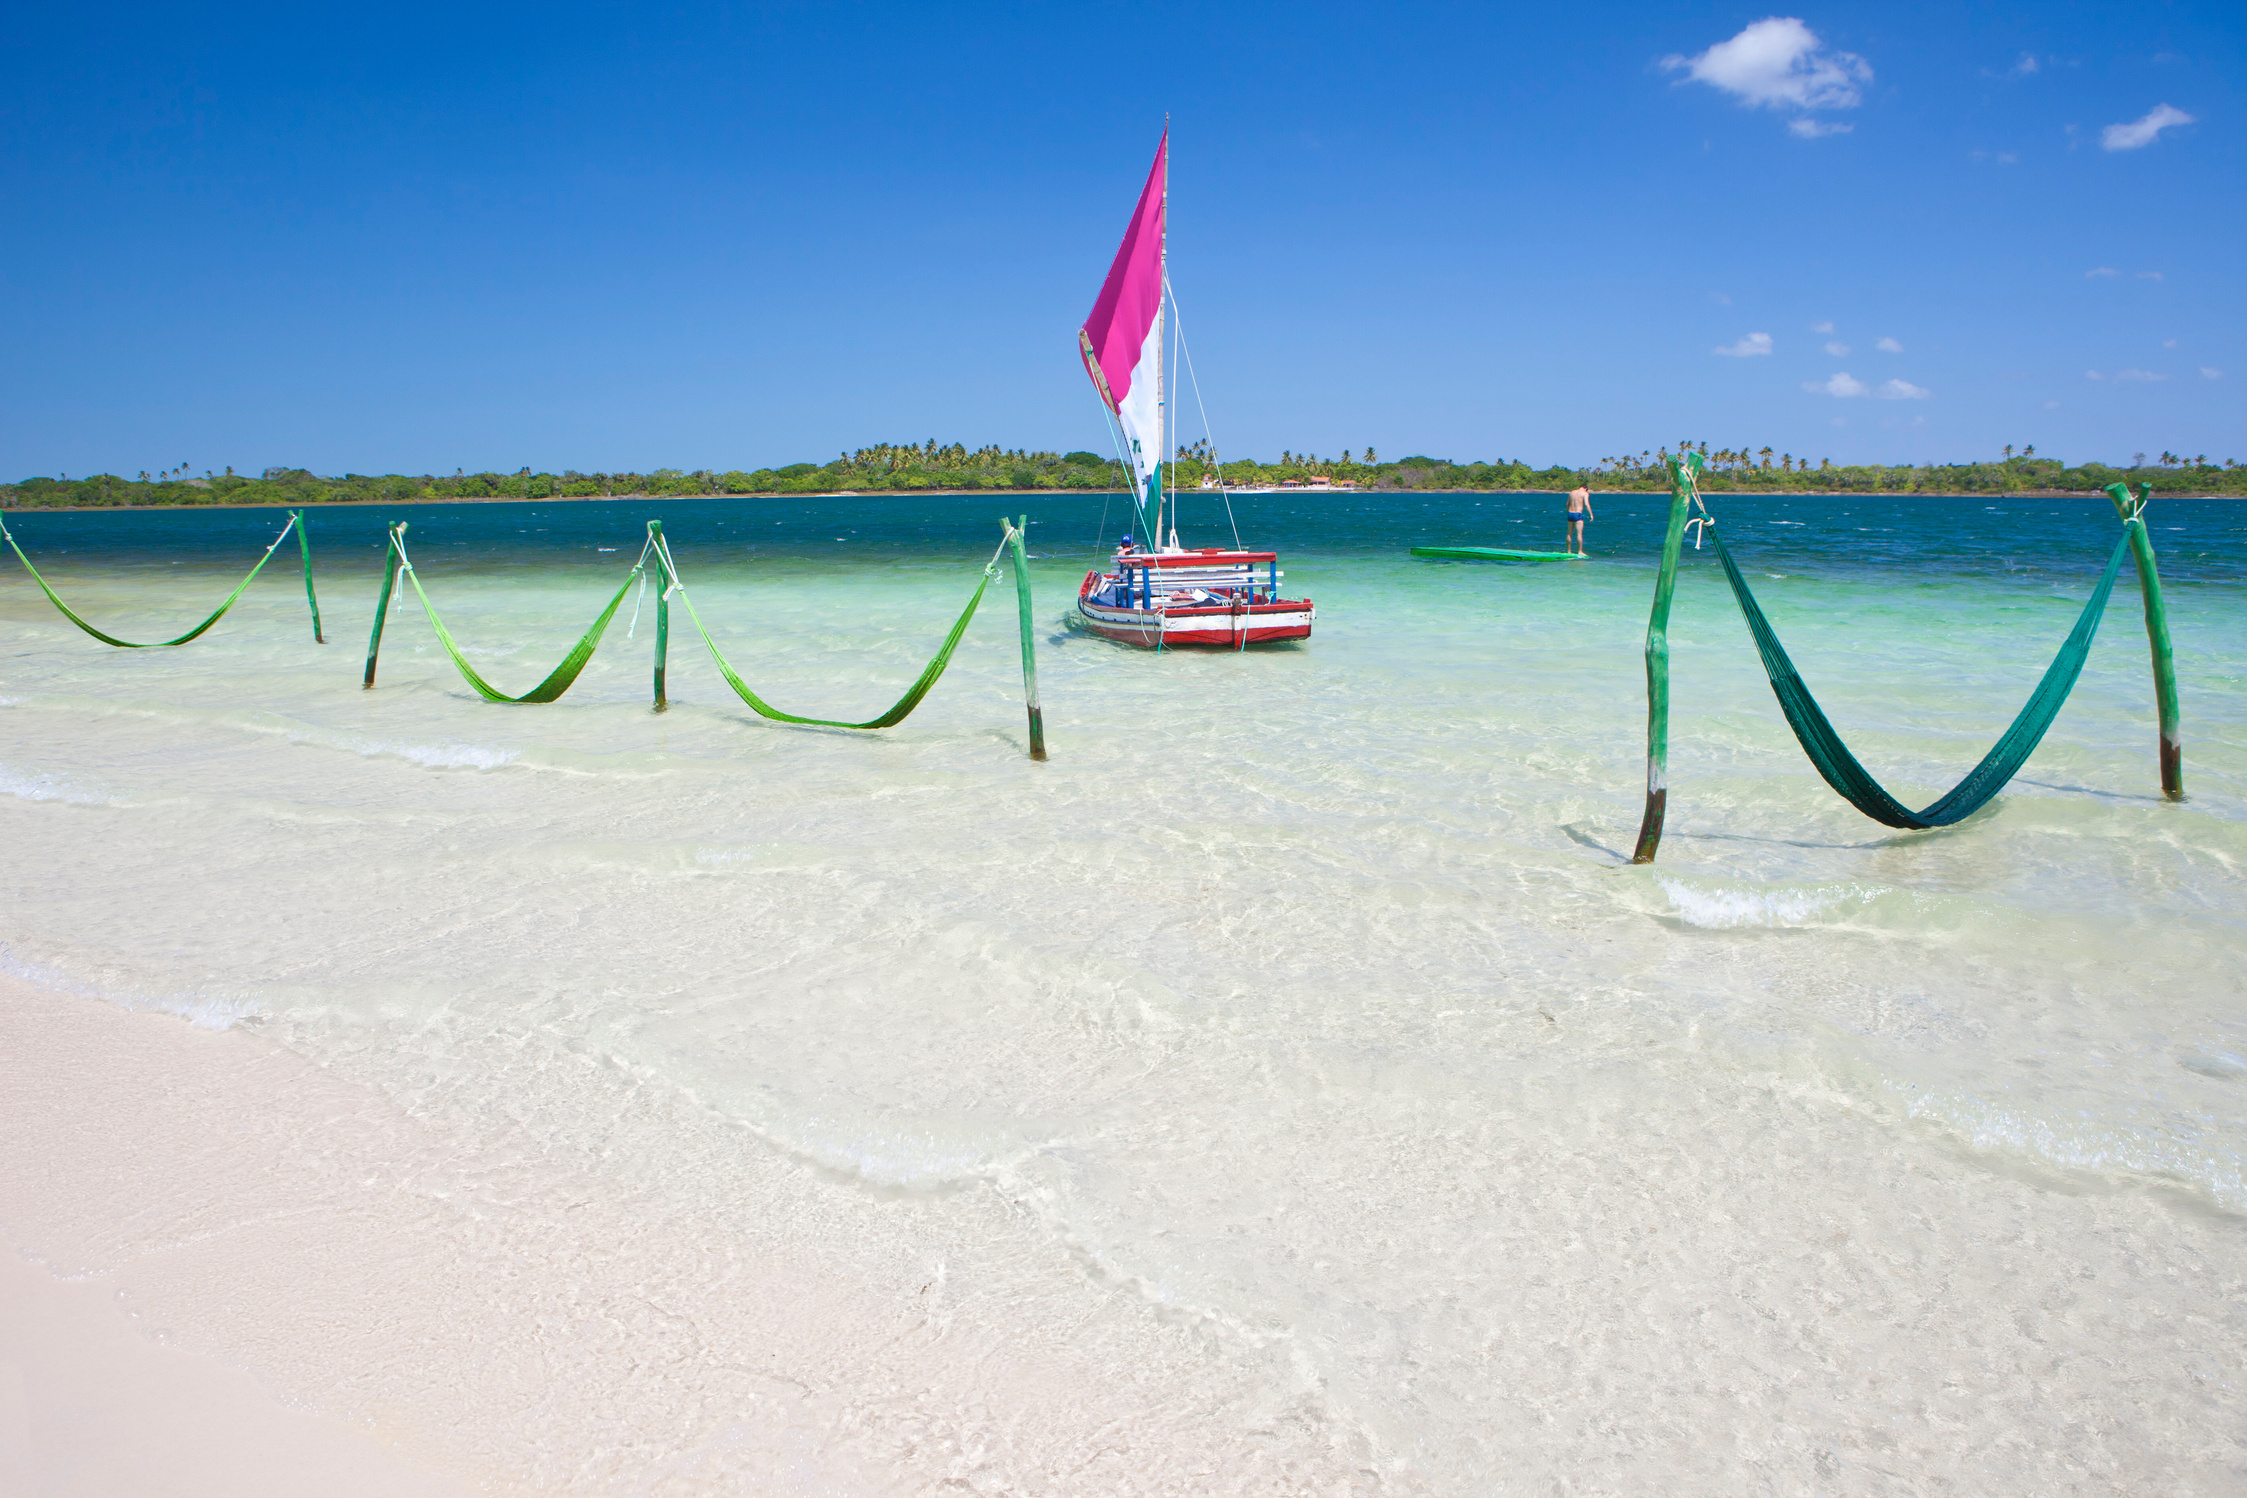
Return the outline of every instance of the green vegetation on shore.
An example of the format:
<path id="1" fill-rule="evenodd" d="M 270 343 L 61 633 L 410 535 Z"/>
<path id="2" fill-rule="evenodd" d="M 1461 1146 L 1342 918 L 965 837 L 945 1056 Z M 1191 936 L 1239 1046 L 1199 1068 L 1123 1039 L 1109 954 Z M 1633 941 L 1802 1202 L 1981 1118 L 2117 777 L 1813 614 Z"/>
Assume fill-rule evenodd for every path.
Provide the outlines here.
<path id="1" fill-rule="evenodd" d="M 934 490 L 1095 490 L 1121 487 L 1121 466 L 1090 452 L 1059 453 L 939 444 L 877 444 L 817 465 L 807 462 L 750 471 L 658 470 L 652 473 L 457 473 L 452 476 L 319 476 L 300 468 L 268 468 L 256 479 L 228 472 L 185 478 L 186 466 L 159 477 L 34 478 L 0 486 L 0 508 L 77 508 L 202 505 L 301 506 L 334 503 L 655 496 L 688 496 Z M 2111 482 L 2149 483 L 2159 493 L 2247 494 L 2247 465 L 2165 453 L 2151 464 L 2139 453 L 2126 468 L 2092 462 L 2075 465 L 2008 447 L 1997 461 L 1938 465 L 1837 465 L 1772 452 L 1691 444 L 1711 460 L 1707 491 L 2002 493 L 2029 491 L 2095 493 Z M 1458 461 L 1419 456 L 1383 462 L 1372 448 L 1331 459 L 1285 451 L 1270 464 L 1242 458 L 1217 464 L 1205 445 L 1181 455 L 1175 482 L 1191 488 L 1215 468 L 1230 487 L 1348 480 L 1365 489 L 1458 489 L 1553 492 L 1585 484 L 1600 492 L 1667 490 L 1667 447 L 1603 460 L 1586 468 L 1534 467 L 1518 461 Z"/>

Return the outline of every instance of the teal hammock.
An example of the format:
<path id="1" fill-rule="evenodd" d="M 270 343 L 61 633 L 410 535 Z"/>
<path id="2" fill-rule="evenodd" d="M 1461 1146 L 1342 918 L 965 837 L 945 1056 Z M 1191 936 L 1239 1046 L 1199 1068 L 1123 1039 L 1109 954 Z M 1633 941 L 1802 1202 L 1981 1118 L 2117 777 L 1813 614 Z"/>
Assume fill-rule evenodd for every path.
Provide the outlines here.
<path id="1" fill-rule="evenodd" d="M 1953 825 L 1978 811 L 2008 783 L 2037 747 L 2070 694 L 2086 660 L 2130 542 L 2128 533 L 2119 542 L 2073 629 L 2026 704 L 1993 748 L 1958 785 L 1921 811 L 1907 809 L 1874 780 L 1842 740 L 1805 685 L 1714 527 L 1707 530 L 1759 651 L 1776 697 L 1800 744 L 1827 783 L 1867 816 L 1896 829 L 1925 829 Z"/>

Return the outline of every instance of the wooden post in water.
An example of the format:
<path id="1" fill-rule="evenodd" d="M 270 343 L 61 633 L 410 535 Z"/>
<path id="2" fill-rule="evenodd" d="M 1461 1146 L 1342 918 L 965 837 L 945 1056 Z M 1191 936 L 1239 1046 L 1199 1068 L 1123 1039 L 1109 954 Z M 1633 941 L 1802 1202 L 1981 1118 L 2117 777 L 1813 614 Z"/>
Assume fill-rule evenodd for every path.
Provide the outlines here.
<path id="1" fill-rule="evenodd" d="M 314 629 L 316 643 L 325 644 L 312 576 L 308 540 L 302 512 L 292 512 L 292 521 L 299 539 L 303 566 L 305 586 Z"/>
<path id="2" fill-rule="evenodd" d="M 1028 718 L 1029 754 L 1034 761 L 1045 761 L 1047 757 L 1035 667 L 1033 609 L 1024 538 L 1028 517 L 1024 514 L 1018 523 L 1010 524 L 1002 517 L 1002 524 L 1009 532 L 1014 576 L 1016 584 L 1026 706 Z"/>
<path id="3" fill-rule="evenodd" d="M 668 626 L 668 591 L 671 580 L 660 544 L 661 523 L 653 520 L 647 523 L 650 539 L 658 543 L 654 548 L 658 599 L 656 615 L 653 674 L 654 712 L 667 711 L 666 673 Z"/>
<path id="4" fill-rule="evenodd" d="M 2105 486 L 2124 522 L 2141 586 L 2156 695 L 2159 730 L 2159 768 L 2163 792 L 2169 800 L 2183 800 L 2179 706 L 2171 642 L 2155 559 L 2143 514 L 2151 496 L 2150 484 L 2142 483 L 2134 499 L 2125 483 Z"/>
<path id="5" fill-rule="evenodd" d="M 398 538 L 408 524 L 400 522 L 389 527 L 384 566 L 384 575 L 372 628 L 363 681 L 363 689 L 371 689 L 374 685 L 380 644 L 398 567 Z"/>
<path id="6" fill-rule="evenodd" d="M 1635 865 L 1653 862 L 1662 836 L 1666 808 L 1669 687 L 1667 632 L 1686 516 L 1704 460 L 1698 452 L 1687 450 L 1671 462 L 1673 484 L 1670 511 L 1645 647 L 1648 699 L 1647 793 L 1641 828 L 1632 861 Z"/>

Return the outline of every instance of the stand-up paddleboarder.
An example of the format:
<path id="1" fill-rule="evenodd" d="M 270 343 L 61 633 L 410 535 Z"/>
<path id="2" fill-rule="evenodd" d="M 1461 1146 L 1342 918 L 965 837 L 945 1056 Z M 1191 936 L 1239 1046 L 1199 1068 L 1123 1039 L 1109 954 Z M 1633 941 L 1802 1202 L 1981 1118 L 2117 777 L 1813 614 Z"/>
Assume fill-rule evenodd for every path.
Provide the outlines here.
<path id="1" fill-rule="evenodd" d="M 1584 556 L 1584 524 L 1595 518 L 1591 508 L 1589 487 L 1580 485 L 1569 493 L 1566 513 L 1567 527 L 1566 550 L 1571 554 Z"/>

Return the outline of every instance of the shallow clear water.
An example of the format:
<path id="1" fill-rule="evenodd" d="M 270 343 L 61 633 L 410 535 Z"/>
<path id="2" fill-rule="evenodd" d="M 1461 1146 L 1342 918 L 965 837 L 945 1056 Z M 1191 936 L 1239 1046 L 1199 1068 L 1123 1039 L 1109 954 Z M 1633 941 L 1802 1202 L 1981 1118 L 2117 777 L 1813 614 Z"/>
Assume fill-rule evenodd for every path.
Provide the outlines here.
<path id="1" fill-rule="evenodd" d="M 524 1131 L 520 1173 L 479 1184 L 494 1212 L 539 1210 L 538 1135 L 596 1138 L 623 1094 L 676 1096 L 851 1194 L 976 1193 L 1050 1243 L 1069 1274 L 1146 1298 L 1320 1422 L 1347 1482 L 1416 1492 L 1643 1484 L 1909 1489 L 1959 1469 L 1982 1491 L 2143 1482 L 2219 1492 L 2238 1478 L 2238 1431 L 2247 1211 L 2247 505 L 2165 500 L 2153 512 L 2183 689 L 2187 802 L 2159 799 L 2144 634 L 2128 569 L 2075 695 L 2014 787 L 1959 828 L 1895 835 L 1828 792 L 1788 736 L 1711 554 L 1688 552 L 1674 621 L 1670 828 L 1654 867 L 1628 866 L 1643 784 L 1642 640 L 1663 498 L 1603 497 L 1587 564 L 1516 567 L 1413 561 L 1411 543 L 1554 545 L 1558 497 L 1411 495 L 1237 500 L 1243 539 L 1272 546 L 1321 617 L 1306 647 L 1153 657 L 1068 631 L 1065 605 L 1102 543 L 1098 496 L 498 504 L 312 515 L 328 646 L 311 644 L 290 552 L 209 637 L 179 651 L 109 651 L 75 632 L 17 572 L 0 595 L 0 940 L 14 972 L 215 1023 L 244 1019 L 451 1128 Z M 2104 500 L 1713 498 L 1711 505 L 1796 661 L 1862 759 L 1909 803 L 1929 801 L 1980 757 L 2058 647 L 2117 534 Z M 943 683 L 906 725 L 876 736 L 766 724 L 741 707 L 675 616 L 667 714 L 648 712 L 649 619 L 620 619 L 575 691 L 552 707 L 487 706 L 464 687 L 410 603 L 390 618 L 377 691 L 358 689 L 385 518 L 406 518 L 424 583 L 482 672 L 521 692 L 576 639 L 660 517 L 706 621 L 759 692 L 798 714 L 871 716 L 910 680 L 971 588 L 1003 510 L 1031 507 L 1050 764 L 1025 759 L 1010 587 L 996 588 Z M 11 516 L 20 543 L 89 618 L 142 638 L 212 605 L 279 523 L 261 512 Z M 643 1131 L 604 1168 L 634 1194 L 721 1190 L 728 1163 Z M 1188 543 L 1228 540 L 1220 517 L 1188 513 Z"/>

